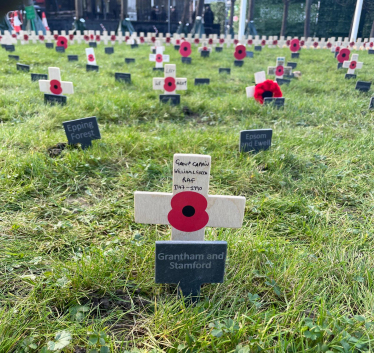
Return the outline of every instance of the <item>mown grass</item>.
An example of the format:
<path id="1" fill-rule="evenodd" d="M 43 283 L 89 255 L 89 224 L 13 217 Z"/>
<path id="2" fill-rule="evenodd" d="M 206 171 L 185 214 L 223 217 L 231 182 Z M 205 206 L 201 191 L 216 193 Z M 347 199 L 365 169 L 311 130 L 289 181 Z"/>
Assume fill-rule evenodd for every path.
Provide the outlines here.
<path id="1" fill-rule="evenodd" d="M 114 56 L 105 55 L 103 44 L 95 50 L 100 73 L 85 73 L 85 45 L 70 46 L 65 54 L 59 54 L 40 45 L 16 46 L 21 63 L 31 64 L 31 72 L 46 73 L 48 66 L 60 66 L 63 80 L 74 82 L 75 94 L 68 97 L 67 107 L 45 106 L 37 83 L 30 82 L 30 74 L 16 71 L 16 65 L 3 49 L 0 53 L 0 147 L 0 352 L 58 351 L 55 335 L 63 331 L 66 338 L 64 352 L 83 352 L 93 349 L 117 352 L 333 352 L 374 351 L 373 197 L 374 193 L 373 113 L 368 110 L 370 94 L 354 91 L 355 81 L 344 80 L 344 70 L 337 70 L 333 54 L 326 50 L 302 50 L 297 69 L 304 75 L 281 89 L 287 99 L 285 109 L 279 110 L 261 106 L 245 96 L 245 87 L 253 84 L 253 73 L 274 65 L 277 56 L 284 56 L 291 61 L 288 49 L 266 49 L 247 60 L 242 68 L 233 68 L 233 49 L 226 49 L 221 54 L 213 52 L 210 59 L 199 58 L 195 49 L 191 66 L 181 64 L 179 55 L 171 46 L 165 51 L 177 65 L 178 77 L 188 77 L 188 91 L 181 93 L 181 106 L 173 107 L 158 103 L 158 92 L 152 91 L 153 63 L 148 62 L 149 47 L 130 48 L 116 45 Z M 206 240 L 228 240 L 228 257 L 224 284 L 203 285 L 201 302 L 194 306 L 186 306 L 176 295 L 174 287 L 154 284 L 154 241 L 171 239 L 169 227 L 141 225 L 134 222 L 133 194 L 135 190 L 171 192 L 172 158 L 175 152 L 208 154 L 212 156 L 211 194 L 245 195 L 247 199 L 244 223 L 242 229 L 207 229 Z M 51 158 L 46 150 L 57 143 L 66 141 L 62 121 L 97 115 L 102 136 L 89 150 L 65 149 L 59 157 Z M 239 130 L 253 128 L 273 128 L 273 145 L 271 150 L 254 155 L 240 154 L 238 150 Z M 358 79 L 371 81 L 374 58 L 361 51 L 364 68 L 358 72 Z M 114 72 L 131 72 L 133 84 L 115 83 Z M 194 77 L 211 78 L 211 86 L 194 87 Z M 218 75 L 218 67 L 232 67 L 232 75 Z M 68 63 L 66 54 L 79 54 L 79 63 Z M 124 57 L 136 57 L 136 64 L 125 65 Z"/>

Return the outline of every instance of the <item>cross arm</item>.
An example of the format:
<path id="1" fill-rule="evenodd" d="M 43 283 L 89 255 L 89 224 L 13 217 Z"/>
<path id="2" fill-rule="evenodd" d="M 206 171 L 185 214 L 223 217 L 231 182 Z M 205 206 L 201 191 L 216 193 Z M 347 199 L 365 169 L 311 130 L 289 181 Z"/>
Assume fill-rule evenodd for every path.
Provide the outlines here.
<path id="1" fill-rule="evenodd" d="M 270 75 L 275 75 L 275 71 L 276 67 L 268 67 L 268 69 L 267 74 Z"/>
<path id="2" fill-rule="evenodd" d="M 349 68 L 351 62 L 349 61 L 344 61 L 343 64 L 343 68 Z"/>

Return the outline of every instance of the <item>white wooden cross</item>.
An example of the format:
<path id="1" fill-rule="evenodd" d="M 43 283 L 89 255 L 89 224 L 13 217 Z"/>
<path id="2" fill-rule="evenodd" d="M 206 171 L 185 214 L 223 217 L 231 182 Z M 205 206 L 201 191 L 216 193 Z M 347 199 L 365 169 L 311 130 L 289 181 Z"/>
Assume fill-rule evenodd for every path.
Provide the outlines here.
<path id="1" fill-rule="evenodd" d="M 40 43 L 44 43 L 45 39 L 45 37 L 43 33 L 43 31 L 38 31 L 38 40 Z"/>
<path id="2" fill-rule="evenodd" d="M 51 31 L 46 31 L 45 39 L 47 43 L 53 43 L 51 42 L 55 39 L 54 38 L 52 34 Z"/>
<path id="3" fill-rule="evenodd" d="M 268 67 L 268 75 L 275 75 L 276 78 L 282 79 L 283 77 L 283 75 L 291 75 L 292 73 L 292 67 L 289 67 L 285 66 L 285 57 L 277 57 L 276 67 Z"/>
<path id="4" fill-rule="evenodd" d="M 86 53 L 86 56 L 88 65 L 97 65 L 94 50 L 93 48 L 87 48 L 85 49 Z"/>
<path id="5" fill-rule="evenodd" d="M 211 52 L 212 48 L 207 46 L 207 42 L 203 41 L 205 42 L 202 42 L 202 46 L 198 48 L 198 52 L 204 51 L 208 51 Z"/>
<path id="6" fill-rule="evenodd" d="M 102 38 L 104 44 L 107 45 L 110 39 L 110 37 L 108 33 L 108 31 L 103 31 L 103 34 L 101 38 Z"/>
<path id="7" fill-rule="evenodd" d="M 149 56 L 149 60 L 154 62 L 156 63 L 155 67 L 158 68 L 162 68 L 163 66 L 163 62 L 169 62 L 170 60 L 170 59 L 169 55 L 163 55 L 164 47 L 156 47 L 156 54 L 150 54 Z"/>
<path id="8" fill-rule="evenodd" d="M 172 226 L 172 240 L 189 241 L 204 241 L 205 227 L 230 228 L 238 228 L 242 227 L 246 199 L 241 196 L 231 196 L 209 195 L 209 186 L 211 163 L 211 157 L 207 155 L 189 154 L 175 154 L 173 160 L 173 193 L 153 192 L 135 192 L 135 222 L 146 224 L 160 224 Z"/>
<path id="9" fill-rule="evenodd" d="M 36 44 L 38 40 L 38 36 L 35 31 L 31 31 L 31 32 L 29 36 L 29 40 L 33 41 L 31 42 L 35 44 Z"/>
<path id="10" fill-rule="evenodd" d="M 264 71 L 262 71 L 254 74 L 255 78 L 255 81 L 256 85 L 261 83 L 265 81 L 266 79 L 266 75 Z M 254 96 L 255 90 L 255 86 L 249 86 L 251 87 L 246 87 L 246 93 L 248 98 L 253 98 Z"/>
<path id="11" fill-rule="evenodd" d="M 73 83 L 71 82 L 65 82 L 61 81 L 60 69 L 56 67 L 49 67 L 48 70 L 49 80 L 39 80 L 39 85 L 40 91 L 49 94 L 57 95 L 70 94 L 74 94 Z"/>
<path id="12" fill-rule="evenodd" d="M 344 61 L 343 64 L 343 68 L 348 68 L 348 72 L 347 73 L 351 75 L 355 74 L 355 70 L 358 69 L 362 69 L 363 65 L 363 62 L 358 62 L 358 54 L 353 54 L 351 60 L 352 61 Z"/>
<path id="13" fill-rule="evenodd" d="M 21 31 L 19 37 L 20 40 L 22 45 L 27 44 L 29 44 L 29 38 L 30 40 L 29 34 L 25 31 Z"/>
<path id="14" fill-rule="evenodd" d="M 176 78 L 176 64 L 166 64 L 164 70 L 164 78 L 153 78 L 153 90 L 164 90 L 164 94 L 176 94 L 176 90 L 187 90 L 187 78 Z"/>
<path id="15" fill-rule="evenodd" d="M 154 43 L 156 44 L 150 48 L 153 53 L 153 50 L 157 50 L 157 48 L 160 48 L 161 49 L 161 53 L 163 53 L 165 49 L 165 47 L 163 46 L 161 46 L 161 44 L 160 40 L 158 40 Z"/>

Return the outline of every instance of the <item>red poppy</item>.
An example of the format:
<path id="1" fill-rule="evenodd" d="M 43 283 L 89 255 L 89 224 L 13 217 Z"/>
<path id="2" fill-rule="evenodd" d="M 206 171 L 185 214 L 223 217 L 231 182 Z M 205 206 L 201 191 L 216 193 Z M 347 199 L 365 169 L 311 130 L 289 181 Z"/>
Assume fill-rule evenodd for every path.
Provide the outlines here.
<path id="1" fill-rule="evenodd" d="M 273 45 L 277 45 L 278 43 L 278 41 L 277 40 L 273 40 Z"/>
<path id="2" fill-rule="evenodd" d="M 213 39 L 211 38 L 209 38 L 208 43 L 210 45 L 214 44 L 213 43 Z"/>
<path id="3" fill-rule="evenodd" d="M 291 42 L 290 40 L 287 40 L 286 43 L 287 46 L 290 46 Z"/>
<path id="4" fill-rule="evenodd" d="M 166 43 L 170 43 L 171 39 L 170 37 L 166 37 Z"/>
<path id="5" fill-rule="evenodd" d="M 220 38 L 219 41 L 220 44 L 223 44 L 225 40 L 224 38 Z"/>
<path id="6" fill-rule="evenodd" d="M 99 42 L 100 42 L 101 38 L 100 35 L 96 35 L 96 41 Z"/>
<path id="7" fill-rule="evenodd" d="M 92 40 L 94 39 L 94 35 L 92 33 L 90 36 L 91 41 Z"/>
<path id="8" fill-rule="evenodd" d="M 206 198 L 202 195 L 198 193 L 190 191 L 184 191 L 186 192 L 181 192 L 173 196 L 171 203 L 172 210 L 168 213 L 168 220 L 172 227 L 184 232 L 192 232 L 197 231 L 203 228 L 208 224 L 209 220 L 209 216 L 206 211 L 207 205 L 208 204 Z"/>
<path id="9" fill-rule="evenodd" d="M 131 38 L 129 36 L 125 36 L 125 42 L 126 42 Z"/>
<path id="10" fill-rule="evenodd" d="M 39 39 L 40 41 L 44 41 L 45 39 L 43 35 L 39 35 Z"/>
<path id="11" fill-rule="evenodd" d="M 180 40 L 178 38 L 175 43 L 177 44 L 175 45 L 180 45 Z"/>
<path id="12" fill-rule="evenodd" d="M 185 37 L 181 37 L 181 40 L 184 41 L 185 39 Z"/>
<path id="13" fill-rule="evenodd" d="M 303 40 L 300 41 L 300 45 L 302 48 L 305 44 L 305 41 Z"/>
<path id="14" fill-rule="evenodd" d="M 350 42 L 350 47 L 353 47 L 355 44 L 355 42 Z"/>
<path id="15" fill-rule="evenodd" d="M 283 76 L 284 72 L 284 70 L 283 66 L 280 65 L 276 67 L 275 74 L 277 76 Z"/>
<path id="16" fill-rule="evenodd" d="M 335 52 L 338 53 L 340 52 L 340 48 L 338 45 L 335 49 Z"/>
<path id="17" fill-rule="evenodd" d="M 12 34 L 12 38 L 17 38 L 17 35 L 16 34 Z"/>
<path id="18" fill-rule="evenodd" d="M 339 63 L 343 63 L 344 61 L 348 61 L 349 59 L 350 54 L 350 50 L 346 48 L 345 49 L 341 49 L 337 57 L 337 59 Z"/>
<path id="19" fill-rule="evenodd" d="M 369 45 L 370 47 L 371 49 L 374 45 L 373 41 L 372 43 L 371 41 Z"/>
<path id="20" fill-rule="evenodd" d="M 159 63 L 163 62 L 163 55 L 161 54 L 157 54 L 156 57 L 156 62 Z"/>
<path id="21" fill-rule="evenodd" d="M 200 40 L 199 42 L 199 38 L 195 38 L 194 41 L 195 44 L 199 44 Z"/>
<path id="22" fill-rule="evenodd" d="M 207 51 L 208 49 L 205 45 L 202 49 L 203 51 Z"/>
<path id="23" fill-rule="evenodd" d="M 89 54 L 88 57 L 88 61 L 91 62 L 95 61 L 95 58 L 93 54 Z"/>
<path id="24" fill-rule="evenodd" d="M 50 90 L 53 94 L 58 95 L 62 93 L 62 89 L 61 84 L 58 80 L 51 80 L 50 83 Z"/>
<path id="25" fill-rule="evenodd" d="M 74 35 L 73 34 L 69 34 L 69 39 L 71 42 L 74 38 Z"/>
<path id="26" fill-rule="evenodd" d="M 265 46 L 266 44 L 266 40 L 262 40 L 261 43 L 262 46 Z"/>
<path id="27" fill-rule="evenodd" d="M 291 40 L 290 44 L 290 48 L 291 52 L 296 52 L 300 50 L 300 41 L 296 38 L 292 40 Z"/>
<path id="28" fill-rule="evenodd" d="M 66 38 L 63 36 L 59 36 L 56 44 L 59 47 L 64 47 L 66 49 L 68 47 L 67 42 L 68 42 Z"/>
<path id="29" fill-rule="evenodd" d="M 184 57 L 189 57 L 187 56 L 191 55 L 191 44 L 189 42 L 185 41 L 180 45 L 179 53 Z"/>
<path id="30" fill-rule="evenodd" d="M 234 57 L 238 60 L 243 60 L 246 56 L 246 49 L 244 45 L 239 45 L 235 47 Z"/>
<path id="31" fill-rule="evenodd" d="M 317 48 L 319 44 L 317 43 L 319 42 L 314 42 L 313 45 L 314 48 Z"/>
<path id="32" fill-rule="evenodd" d="M 115 35 L 111 35 L 110 40 L 113 41 L 111 42 L 116 41 L 116 36 Z"/>
<path id="33" fill-rule="evenodd" d="M 364 48 L 366 48 L 366 44 L 368 43 L 364 42 L 363 45 Z"/>
<path id="34" fill-rule="evenodd" d="M 234 45 L 236 45 L 240 42 L 239 41 L 238 39 L 234 39 Z"/>
<path id="35" fill-rule="evenodd" d="M 327 48 L 331 48 L 332 46 L 333 45 L 329 42 L 326 44 Z"/>
<path id="36" fill-rule="evenodd" d="M 58 40 L 59 35 L 58 34 L 54 34 L 53 36 L 56 41 Z"/>
<path id="37" fill-rule="evenodd" d="M 24 40 L 27 41 L 29 40 L 29 36 L 26 34 L 24 34 Z"/>
<path id="38" fill-rule="evenodd" d="M 247 42 L 248 45 L 252 45 L 253 44 L 253 40 L 251 39 L 250 38 Z"/>
<path id="39" fill-rule="evenodd" d="M 157 40 L 156 39 L 155 37 L 152 37 L 151 40 L 153 43 Z"/>
<path id="40" fill-rule="evenodd" d="M 282 93 L 278 83 L 271 80 L 265 80 L 264 82 L 260 83 L 255 86 L 254 98 L 261 104 L 263 104 L 265 98 L 275 98 L 282 97 Z"/>
<path id="41" fill-rule="evenodd" d="M 88 35 L 84 35 L 84 39 L 85 41 L 89 41 L 89 36 Z"/>
<path id="42" fill-rule="evenodd" d="M 351 61 L 350 64 L 349 69 L 353 69 L 352 70 L 356 69 L 357 63 L 356 61 Z"/>
<path id="43" fill-rule="evenodd" d="M 166 77 L 164 81 L 164 90 L 168 92 L 172 92 L 176 90 L 176 87 L 175 78 L 171 77 Z"/>

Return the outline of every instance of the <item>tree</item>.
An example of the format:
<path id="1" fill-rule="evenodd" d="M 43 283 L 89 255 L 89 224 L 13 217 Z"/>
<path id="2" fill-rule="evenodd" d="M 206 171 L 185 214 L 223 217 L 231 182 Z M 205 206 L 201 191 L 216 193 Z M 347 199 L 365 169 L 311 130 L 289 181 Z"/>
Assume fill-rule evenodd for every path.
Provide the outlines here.
<path id="1" fill-rule="evenodd" d="M 287 23 L 288 15 L 289 3 L 292 1 L 290 0 L 283 0 L 284 7 L 283 10 L 282 24 L 280 36 L 286 36 Z"/>
<path id="2" fill-rule="evenodd" d="M 254 17 L 255 0 L 249 0 L 248 8 L 248 12 L 247 17 L 248 22 L 253 21 Z"/>
<path id="3" fill-rule="evenodd" d="M 199 0 L 196 8 L 196 17 L 198 16 L 202 17 L 203 13 L 204 4 L 204 0 Z"/>
<path id="4" fill-rule="evenodd" d="M 230 31 L 233 31 L 233 22 L 234 10 L 235 0 L 231 0 L 231 4 L 230 13 L 229 23 Z"/>
<path id="5" fill-rule="evenodd" d="M 305 5 L 305 15 L 304 32 L 304 36 L 307 40 L 308 37 L 310 37 L 310 28 L 311 10 L 312 0 L 306 0 Z"/>
<path id="6" fill-rule="evenodd" d="M 190 15 L 190 0 L 184 0 L 183 9 L 182 17 L 181 18 L 181 22 L 183 28 L 189 21 Z"/>
<path id="7" fill-rule="evenodd" d="M 127 16 L 127 12 L 128 6 L 127 0 L 121 0 L 121 9 L 120 18 L 122 22 Z"/>

